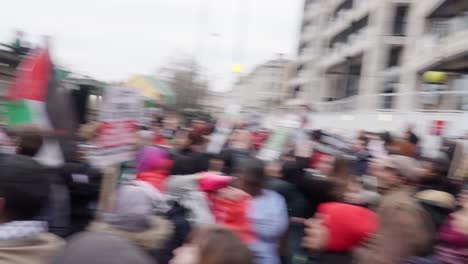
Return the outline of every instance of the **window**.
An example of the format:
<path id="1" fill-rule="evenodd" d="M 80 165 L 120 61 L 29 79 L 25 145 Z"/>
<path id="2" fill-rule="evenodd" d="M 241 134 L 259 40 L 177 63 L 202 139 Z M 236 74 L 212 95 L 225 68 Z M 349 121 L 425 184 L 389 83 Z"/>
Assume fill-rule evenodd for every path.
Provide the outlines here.
<path id="1" fill-rule="evenodd" d="M 298 50 L 299 55 L 302 55 L 304 51 L 308 46 L 310 44 L 307 42 L 303 42 L 305 43 L 301 43 L 301 45 L 299 47 L 299 52 Z"/>
<path id="2" fill-rule="evenodd" d="M 388 68 L 392 67 L 396 67 L 400 65 L 401 63 L 401 59 L 403 47 L 399 46 L 397 47 L 391 47 L 389 52 L 389 56 L 387 66 Z"/>
<path id="3" fill-rule="evenodd" d="M 298 96 L 298 95 L 302 89 L 301 86 L 298 85 L 298 86 L 293 87 L 292 91 L 291 92 L 291 98 L 297 98 Z"/>
<path id="4" fill-rule="evenodd" d="M 408 16 L 409 6 L 407 5 L 398 5 L 396 8 L 395 17 L 393 25 L 393 35 L 396 36 L 406 36 L 406 32 L 408 21 Z"/>
<path id="5" fill-rule="evenodd" d="M 333 48 L 337 43 L 347 43 L 349 39 L 350 36 L 354 34 L 359 34 L 359 32 L 361 32 L 367 27 L 369 18 L 370 17 L 366 16 L 357 21 L 352 23 L 351 26 L 345 29 L 332 38 L 329 44 L 329 48 Z"/>
<path id="6" fill-rule="evenodd" d="M 298 73 L 302 71 L 304 67 L 304 64 L 300 64 L 297 68 L 297 71 Z"/>
<path id="7" fill-rule="evenodd" d="M 345 0 L 336 8 L 333 14 L 333 17 L 336 18 L 337 18 L 339 14 L 345 11 L 353 8 L 353 0 Z"/>

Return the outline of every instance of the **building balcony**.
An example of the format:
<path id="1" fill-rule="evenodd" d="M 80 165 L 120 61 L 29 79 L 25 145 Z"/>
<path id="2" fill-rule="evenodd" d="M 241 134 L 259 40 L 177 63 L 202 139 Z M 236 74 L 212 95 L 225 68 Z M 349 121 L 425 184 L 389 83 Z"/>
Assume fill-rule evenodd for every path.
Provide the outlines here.
<path id="1" fill-rule="evenodd" d="M 468 52 L 468 28 L 461 31 L 455 32 L 444 37 L 439 37 L 432 35 L 426 35 L 422 41 L 422 45 L 419 45 L 415 51 L 416 55 L 412 61 L 413 66 L 419 71 L 423 71 L 435 66 L 457 60 L 462 57 L 466 56 Z"/>
<path id="2" fill-rule="evenodd" d="M 317 50 L 313 48 L 309 48 L 309 49 L 304 50 L 300 56 L 299 55 L 298 61 L 301 63 L 306 63 L 317 58 L 319 54 L 318 54 Z"/>
<path id="3" fill-rule="evenodd" d="M 421 92 L 399 93 L 385 93 L 363 96 L 361 95 L 353 96 L 339 100 L 317 103 L 316 106 L 317 110 L 321 112 L 338 113 L 346 113 L 360 109 L 359 102 L 371 101 L 375 103 L 375 111 L 380 112 L 397 112 L 402 110 L 401 105 L 401 100 L 409 100 L 411 108 L 408 110 L 416 112 L 439 113 L 468 113 L 468 91 L 437 91 L 435 92 Z"/>
<path id="4" fill-rule="evenodd" d="M 300 74 L 298 75 L 290 80 L 289 79 L 288 85 L 289 87 L 300 86 L 308 83 L 309 80 L 308 79 L 305 75 L 306 74 Z"/>
<path id="5" fill-rule="evenodd" d="M 358 102 L 358 97 L 356 96 L 352 96 L 350 97 L 338 100 L 328 102 L 324 102 L 316 103 L 315 106 L 316 110 L 320 112 L 337 113 L 343 113 L 352 111 L 357 110 Z"/>

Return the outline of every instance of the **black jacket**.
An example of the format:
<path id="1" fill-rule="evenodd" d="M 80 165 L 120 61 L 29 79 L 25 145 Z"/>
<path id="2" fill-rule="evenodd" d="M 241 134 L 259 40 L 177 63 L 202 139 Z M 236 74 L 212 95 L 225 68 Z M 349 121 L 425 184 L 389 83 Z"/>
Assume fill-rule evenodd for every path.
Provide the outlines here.
<path id="1" fill-rule="evenodd" d="M 70 213 L 70 217 L 71 221 L 69 234 L 72 234 L 83 231 L 89 223 L 93 220 L 95 211 L 92 207 L 93 204 L 97 204 L 101 187 L 102 175 L 101 171 L 92 167 L 88 163 L 74 162 L 69 162 L 62 167 L 61 172 L 62 177 L 68 188 L 70 195 L 70 204 L 71 208 Z"/>

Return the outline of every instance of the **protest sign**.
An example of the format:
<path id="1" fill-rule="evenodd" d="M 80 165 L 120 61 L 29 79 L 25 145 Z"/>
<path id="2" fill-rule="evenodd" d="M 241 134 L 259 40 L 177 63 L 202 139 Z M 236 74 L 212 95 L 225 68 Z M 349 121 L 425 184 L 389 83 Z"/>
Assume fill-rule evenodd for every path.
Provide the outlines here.
<path id="1" fill-rule="evenodd" d="M 229 105 L 226 109 L 223 117 L 217 122 L 216 127 L 215 133 L 211 136 L 210 141 L 207 147 L 207 152 L 213 154 L 219 154 L 229 137 L 234 127 L 235 121 L 238 117 L 241 108 L 237 105 Z"/>
<path id="2" fill-rule="evenodd" d="M 140 117 L 142 109 L 142 99 L 134 89 L 125 87 L 111 87 L 106 90 L 104 97 L 104 101 L 101 107 L 99 118 L 100 123 L 96 143 L 96 148 L 91 155 L 90 159 L 93 165 L 102 168 L 133 159 L 135 148 L 137 127 L 137 123 Z"/>
<path id="3" fill-rule="evenodd" d="M 297 132 L 300 131 L 300 123 L 298 117 L 295 115 L 288 115 L 282 120 L 278 123 L 278 126 L 273 132 L 269 138 L 264 148 L 259 151 L 257 158 L 266 161 L 272 161 L 280 158 L 281 154 L 285 150 L 285 146 L 288 142 L 292 140 L 296 148 L 296 144 L 302 144 L 306 136 L 301 134 L 300 133 L 301 137 L 299 137 Z M 302 155 L 308 150 L 305 145 L 296 151 Z"/>
<path id="4" fill-rule="evenodd" d="M 118 165 L 123 162 L 128 161 L 133 159 L 135 155 L 135 146 L 136 140 L 137 124 L 141 115 L 143 103 L 142 99 L 134 89 L 125 87 L 109 87 L 104 94 L 104 100 L 101 106 L 99 118 L 100 123 L 96 140 L 95 142 L 96 146 L 90 154 L 89 159 L 93 165 L 102 169 L 104 173 L 99 202 L 99 208 L 100 212 L 109 212 L 111 208 L 110 196 L 118 182 Z"/>

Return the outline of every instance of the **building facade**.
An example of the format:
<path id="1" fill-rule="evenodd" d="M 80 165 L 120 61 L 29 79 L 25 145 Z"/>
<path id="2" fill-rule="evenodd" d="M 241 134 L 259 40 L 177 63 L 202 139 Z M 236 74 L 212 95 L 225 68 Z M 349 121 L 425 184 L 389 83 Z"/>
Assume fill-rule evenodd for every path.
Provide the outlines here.
<path id="1" fill-rule="evenodd" d="M 468 110 L 468 1 L 459 0 L 305 0 L 295 75 L 289 82 L 287 90 L 290 98 L 301 98 L 308 102 L 316 111 L 315 122 L 317 126 L 351 130 L 359 129 L 400 131 L 409 123 L 415 124 L 421 134 L 428 134 L 432 123 L 438 120 L 446 121 L 448 132 L 459 135 L 468 129 L 460 120 L 465 117 Z M 428 140 L 434 139 L 428 136 Z"/>
<path id="2" fill-rule="evenodd" d="M 293 64 L 291 60 L 289 60 L 280 57 L 268 61 L 255 67 L 251 72 L 246 75 L 241 77 L 234 85 L 228 95 L 231 104 L 240 106 L 243 112 L 250 112 L 267 113 L 273 110 L 283 103 L 287 95 L 288 81 L 293 73 Z"/>
<path id="3" fill-rule="evenodd" d="M 460 91 L 466 78 L 465 73 L 468 68 L 465 64 L 468 60 L 468 2 L 461 0 L 427 0 L 423 1 L 401 0 L 382 0 L 378 1 L 366 0 L 306 0 L 305 4 L 295 77 L 289 82 L 288 92 L 291 98 L 301 97 L 316 105 L 319 111 L 329 112 L 334 111 L 338 112 L 353 110 L 367 111 L 378 110 L 445 110 L 462 111 L 466 110 L 465 102 L 455 102 L 449 92 Z M 429 71 L 443 72 L 446 80 L 438 87 L 424 79 L 424 74 Z M 438 91 L 445 101 L 436 107 L 428 105 L 422 93 Z M 402 98 L 401 94 L 407 95 Z"/>

